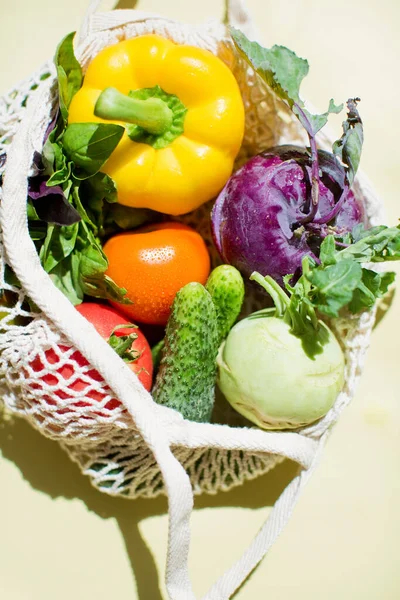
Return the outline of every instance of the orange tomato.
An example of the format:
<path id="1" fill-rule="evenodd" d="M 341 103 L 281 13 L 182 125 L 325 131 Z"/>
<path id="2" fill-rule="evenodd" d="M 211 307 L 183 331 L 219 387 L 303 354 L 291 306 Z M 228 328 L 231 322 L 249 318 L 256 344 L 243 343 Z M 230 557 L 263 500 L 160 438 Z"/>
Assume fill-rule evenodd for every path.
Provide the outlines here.
<path id="1" fill-rule="evenodd" d="M 127 296 L 134 304 L 119 304 L 113 302 L 122 312 L 134 321 L 155 325 L 165 325 L 169 317 L 173 301 L 177 292 L 186 284 L 194 281 L 204 284 L 207 280 L 210 270 L 210 258 L 203 238 L 193 229 L 180 223 L 166 222 L 143 227 L 133 232 L 127 232 L 116 235 L 109 239 L 103 247 L 109 263 L 107 273 L 119 286 L 127 289 Z"/>

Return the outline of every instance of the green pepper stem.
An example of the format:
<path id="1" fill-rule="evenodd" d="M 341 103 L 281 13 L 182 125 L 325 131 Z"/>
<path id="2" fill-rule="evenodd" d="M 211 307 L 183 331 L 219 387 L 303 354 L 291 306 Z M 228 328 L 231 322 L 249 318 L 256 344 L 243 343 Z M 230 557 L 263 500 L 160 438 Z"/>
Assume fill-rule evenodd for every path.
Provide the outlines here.
<path id="1" fill-rule="evenodd" d="M 134 124 L 139 126 L 149 133 L 157 135 L 162 134 L 171 127 L 173 116 L 172 111 L 163 100 L 156 98 L 149 98 L 145 100 L 137 99 L 123 94 L 113 87 L 107 87 L 100 95 L 95 105 L 94 114 L 103 119 L 121 121 Z"/>

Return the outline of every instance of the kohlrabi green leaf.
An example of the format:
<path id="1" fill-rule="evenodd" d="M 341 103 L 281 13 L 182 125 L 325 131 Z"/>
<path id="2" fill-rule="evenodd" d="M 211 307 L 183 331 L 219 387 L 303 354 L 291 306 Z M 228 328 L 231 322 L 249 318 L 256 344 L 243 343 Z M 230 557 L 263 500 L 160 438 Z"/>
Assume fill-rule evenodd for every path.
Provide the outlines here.
<path id="1" fill-rule="evenodd" d="M 336 261 L 352 258 L 351 259 L 362 263 L 390 261 L 400 259 L 400 226 L 394 227 L 377 226 L 370 229 L 363 230 L 360 226 L 353 230 L 353 234 L 357 240 L 355 243 L 350 244 L 344 249 L 337 252 Z"/>
<path id="2" fill-rule="evenodd" d="M 323 241 L 320 247 L 320 251 L 319 258 L 322 265 L 327 266 L 336 263 L 336 256 L 337 252 L 336 248 L 335 239 L 333 235 L 328 235 Z"/>
<path id="3" fill-rule="evenodd" d="M 270 276 L 263 277 L 259 273 L 255 272 L 249 278 L 258 282 L 271 296 L 275 305 L 274 317 L 281 319 L 290 327 L 290 333 L 299 338 L 303 349 L 306 355 L 314 360 L 316 356 L 322 353 L 324 345 L 328 342 L 327 328 L 318 320 L 313 306 L 307 297 L 310 286 L 309 282 L 303 278 L 293 288 L 290 284 L 288 278 L 286 281 L 286 288 L 289 293 L 289 297 Z M 261 316 L 272 309 L 268 309 L 254 314 L 254 317 Z M 308 269 L 308 263 L 306 258 L 303 265 L 306 272 Z"/>
<path id="4" fill-rule="evenodd" d="M 293 288 L 286 288 L 293 297 L 299 289 L 305 292 L 305 298 L 311 303 L 314 308 L 330 317 L 337 317 L 341 309 L 347 307 L 352 313 L 356 314 L 373 306 L 377 299 L 384 295 L 394 280 L 395 274 L 391 272 L 378 273 L 365 267 L 364 263 L 370 263 L 396 260 L 400 260 L 400 227 L 377 226 L 365 230 L 363 226 L 357 226 L 349 237 L 345 237 L 349 245 L 342 249 L 342 243 L 337 249 L 335 237 L 331 235 L 327 236 L 323 241 L 320 248 L 320 264 L 316 264 L 308 260 L 303 263 L 303 274 Z M 305 287 L 307 281 L 311 287 Z"/>
<path id="5" fill-rule="evenodd" d="M 358 287 L 362 279 L 362 268 L 360 264 L 350 259 L 347 259 L 326 267 L 318 267 L 312 270 L 307 275 L 307 279 L 312 283 L 312 302 L 317 310 L 330 317 L 338 317 L 339 311 L 350 303 L 353 297 L 354 290 Z"/>
<path id="6" fill-rule="evenodd" d="M 308 283 L 302 284 L 291 287 L 289 283 L 287 287 L 290 297 L 281 288 L 271 276 L 263 276 L 257 272 L 253 272 L 249 279 L 255 281 L 264 288 L 271 297 L 275 306 L 274 317 L 281 319 L 290 326 L 290 332 L 301 340 L 304 351 L 309 357 L 313 358 L 322 351 L 323 341 L 325 339 L 313 307 L 306 297 L 306 293 L 308 288 Z M 264 311 L 260 311 L 253 316 L 261 315 Z"/>
<path id="7" fill-rule="evenodd" d="M 300 96 L 300 87 L 304 77 L 308 74 L 309 68 L 307 60 L 299 57 L 291 50 L 283 46 L 275 45 L 269 49 L 263 47 L 256 42 L 249 40 L 241 31 L 231 28 L 231 33 L 234 43 L 241 54 L 258 74 L 281 99 L 286 101 L 312 139 L 316 134 L 326 123 L 330 113 L 339 113 L 344 105 L 337 106 L 331 99 L 326 113 L 314 115 L 304 108 L 304 103 Z"/>
<path id="8" fill-rule="evenodd" d="M 300 106 L 304 106 L 299 94 L 300 90 L 300 84 L 309 71 L 309 66 L 307 60 L 298 57 L 294 52 L 283 46 L 276 45 L 269 49 L 263 47 L 255 41 L 251 41 L 239 30 L 231 28 L 231 34 L 235 44 L 242 55 L 260 76 L 277 94 L 281 98 L 287 101 L 291 107 L 295 103 Z"/>
<path id="9" fill-rule="evenodd" d="M 351 242 L 353 244 L 366 237 L 374 236 L 386 230 L 388 226 L 382 225 L 374 226 L 366 229 L 363 223 L 359 223 L 352 229 L 351 234 Z"/>
<path id="10" fill-rule="evenodd" d="M 65 123 L 68 118 L 68 109 L 71 101 L 76 92 L 81 88 L 83 78 L 81 66 L 75 56 L 73 46 L 73 41 L 75 34 L 74 32 L 67 35 L 61 42 L 57 48 L 55 56 L 55 64 L 57 71 L 59 93 L 60 111 Z"/>
<path id="11" fill-rule="evenodd" d="M 314 115 L 304 108 L 300 111 L 294 106 L 293 111 L 307 130 L 307 132 L 309 128 L 314 136 L 327 124 L 328 118 L 330 114 L 337 114 L 341 112 L 343 108 L 343 104 L 337 105 L 336 106 L 332 98 L 331 98 L 327 112 L 317 115 L 319 114 Z M 305 115 L 306 119 L 303 119 Z"/>
<path id="12" fill-rule="evenodd" d="M 83 179 L 92 176 L 98 172 L 114 150 L 122 137 L 125 129 L 121 126 L 113 124 L 95 123 L 73 123 L 68 125 L 64 133 L 62 140 L 64 150 L 67 156 L 75 164 L 74 176 L 79 179 Z"/>
<path id="13" fill-rule="evenodd" d="M 334 152 L 347 167 L 347 177 L 350 185 L 353 183 L 360 161 L 363 142 L 363 124 L 356 106 L 360 98 L 354 98 L 347 101 L 348 114 L 347 115 L 347 120 L 343 122 L 343 134 L 341 138 L 334 143 L 333 148 Z"/>
<path id="14" fill-rule="evenodd" d="M 350 312 L 356 314 L 366 308 L 372 308 L 378 298 L 382 297 L 388 291 L 388 287 L 393 283 L 395 277 L 395 273 L 391 272 L 380 273 L 364 268 L 362 270 L 362 279 L 358 286 L 354 291 L 352 299 L 349 305 Z"/>
<path id="15" fill-rule="evenodd" d="M 380 277 L 379 292 L 381 297 L 388 293 L 389 289 L 389 288 L 394 282 L 396 277 L 396 273 L 394 272 L 382 272 L 384 273 L 380 273 Z"/>

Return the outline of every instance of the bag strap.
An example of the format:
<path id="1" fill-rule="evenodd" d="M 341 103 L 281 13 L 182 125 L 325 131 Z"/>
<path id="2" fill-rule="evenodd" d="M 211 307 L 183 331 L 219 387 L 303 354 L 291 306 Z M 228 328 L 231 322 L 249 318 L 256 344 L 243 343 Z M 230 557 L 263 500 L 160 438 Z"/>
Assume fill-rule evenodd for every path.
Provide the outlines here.
<path id="1" fill-rule="evenodd" d="M 289 484 L 275 503 L 268 517 L 250 545 L 245 551 L 237 562 L 233 564 L 231 568 L 224 573 L 203 597 L 202 600 L 229 600 L 235 592 L 244 582 L 265 556 L 280 535 L 291 517 L 296 504 L 303 489 L 318 464 L 327 434 L 318 441 L 318 449 L 312 458 L 310 466 L 302 470 Z"/>

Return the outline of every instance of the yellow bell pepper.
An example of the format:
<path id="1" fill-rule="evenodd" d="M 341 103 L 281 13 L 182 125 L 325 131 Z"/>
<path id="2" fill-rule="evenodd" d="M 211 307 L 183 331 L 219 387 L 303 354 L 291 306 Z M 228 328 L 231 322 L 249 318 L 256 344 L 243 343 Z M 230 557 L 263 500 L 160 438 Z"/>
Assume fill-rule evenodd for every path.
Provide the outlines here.
<path id="1" fill-rule="evenodd" d="M 69 123 L 106 121 L 124 125 L 125 132 L 118 145 L 102 169 L 116 182 L 119 203 L 127 206 L 147 208 L 173 215 L 186 214 L 216 196 L 225 184 L 232 172 L 234 160 L 240 148 L 244 131 L 244 108 L 238 84 L 229 68 L 211 52 L 187 45 L 178 45 L 158 35 L 147 35 L 120 42 L 101 51 L 90 63 L 81 88 L 74 97 L 69 108 Z"/>

